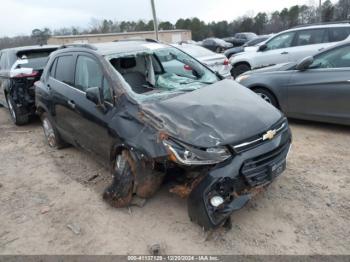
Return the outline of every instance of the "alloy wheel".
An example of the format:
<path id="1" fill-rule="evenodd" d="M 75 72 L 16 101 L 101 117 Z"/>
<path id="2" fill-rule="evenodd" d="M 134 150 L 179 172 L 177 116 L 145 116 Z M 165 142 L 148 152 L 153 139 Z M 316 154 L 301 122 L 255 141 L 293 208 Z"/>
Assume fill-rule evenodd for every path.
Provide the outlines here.
<path id="1" fill-rule="evenodd" d="M 48 143 L 50 147 L 55 147 L 56 145 L 56 140 L 55 133 L 52 126 L 50 122 L 46 117 L 45 119 L 43 119 L 42 123 L 45 135 Z"/>
<path id="2" fill-rule="evenodd" d="M 271 104 L 272 104 L 272 102 L 269 96 L 265 94 L 261 93 L 257 93 L 257 95 L 258 95 L 267 102 Z"/>

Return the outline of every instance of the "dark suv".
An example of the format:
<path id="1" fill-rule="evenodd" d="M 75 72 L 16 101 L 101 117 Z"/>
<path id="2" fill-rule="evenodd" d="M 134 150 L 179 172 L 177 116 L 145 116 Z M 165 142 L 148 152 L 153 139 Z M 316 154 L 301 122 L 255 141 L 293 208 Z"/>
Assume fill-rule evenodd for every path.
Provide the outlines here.
<path id="1" fill-rule="evenodd" d="M 15 124 L 20 125 L 27 123 L 29 119 L 29 117 L 35 113 L 34 90 L 34 82 L 40 79 L 40 77 L 48 59 L 49 54 L 57 49 L 57 47 L 51 46 L 28 46 L 24 47 L 20 47 L 0 50 L 0 104 L 9 108 L 11 116 Z"/>
<path id="2" fill-rule="evenodd" d="M 232 212 L 243 207 L 248 200 L 253 189 L 266 186 L 284 171 L 291 140 L 291 135 L 287 121 L 280 112 L 248 89 L 231 80 L 224 80 L 204 65 L 177 48 L 154 42 L 137 40 L 62 48 L 52 54 L 41 79 L 36 85 L 36 101 L 37 111 L 41 117 L 44 131 L 49 145 L 57 148 L 70 144 L 81 147 L 102 157 L 110 163 L 113 171 L 113 182 L 104 193 L 104 198 L 114 206 L 119 207 L 127 206 L 134 195 L 144 198 L 149 198 L 156 192 L 166 175 L 172 176 L 177 183 L 170 191 L 176 193 L 188 198 L 188 211 L 191 219 L 207 229 L 221 225 L 229 219 Z M 184 67 L 193 73 L 183 75 Z M 174 64 L 178 64 L 178 70 L 174 70 Z"/>

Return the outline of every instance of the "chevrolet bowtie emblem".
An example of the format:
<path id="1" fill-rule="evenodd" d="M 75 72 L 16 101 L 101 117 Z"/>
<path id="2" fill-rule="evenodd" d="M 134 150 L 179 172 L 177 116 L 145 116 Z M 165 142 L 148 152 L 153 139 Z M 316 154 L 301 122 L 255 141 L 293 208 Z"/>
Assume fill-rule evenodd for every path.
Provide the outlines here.
<path id="1" fill-rule="evenodd" d="M 267 131 L 263 136 L 263 138 L 264 142 L 266 140 L 272 140 L 275 136 L 277 132 L 277 130 L 271 130 Z"/>

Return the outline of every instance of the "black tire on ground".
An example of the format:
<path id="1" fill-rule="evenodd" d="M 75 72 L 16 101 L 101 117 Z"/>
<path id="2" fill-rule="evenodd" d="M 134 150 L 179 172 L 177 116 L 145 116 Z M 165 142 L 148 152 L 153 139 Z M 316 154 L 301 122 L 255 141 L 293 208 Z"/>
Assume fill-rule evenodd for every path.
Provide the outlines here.
<path id="1" fill-rule="evenodd" d="M 57 130 L 53 124 L 48 114 L 47 113 L 43 113 L 41 116 L 41 120 L 44 133 L 47 142 L 49 146 L 56 149 L 60 149 L 68 146 L 68 144 L 62 139 Z"/>
<path id="2" fill-rule="evenodd" d="M 231 71 L 231 75 L 235 78 L 247 71 L 251 70 L 250 66 L 246 64 L 240 64 L 238 65 L 233 67 Z"/>
<path id="3" fill-rule="evenodd" d="M 257 94 L 263 99 L 267 102 L 271 104 L 275 107 L 278 108 L 278 103 L 276 97 L 269 91 L 263 88 L 256 88 L 252 90 Z"/>
<path id="4" fill-rule="evenodd" d="M 6 95 L 6 99 L 7 101 L 8 107 L 11 117 L 11 118 L 14 123 L 15 124 L 19 126 L 22 125 L 27 124 L 29 121 L 29 116 L 26 112 L 26 114 L 23 114 L 19 108 L 18 108 L 11 95 Z"/>

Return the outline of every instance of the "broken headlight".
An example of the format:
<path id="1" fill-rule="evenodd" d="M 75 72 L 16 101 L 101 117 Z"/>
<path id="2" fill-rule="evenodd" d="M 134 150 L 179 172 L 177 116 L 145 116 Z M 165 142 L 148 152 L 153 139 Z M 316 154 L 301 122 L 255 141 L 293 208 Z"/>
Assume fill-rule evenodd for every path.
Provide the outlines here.
<path id="1" fill-rule="evenodd" d="M 170 159 L 178 163 L 185 165 L 207 165 L 214 164 L 222 162 L 231 157 L 230 151 L 224 146 L 220 147 L 216 147 L 203 149 L 190 146 L 177 141 L 176 143 L 172 140 L 168 139 L 163 141 L 163 143 L 167 149 L 169 154 Z"/>

